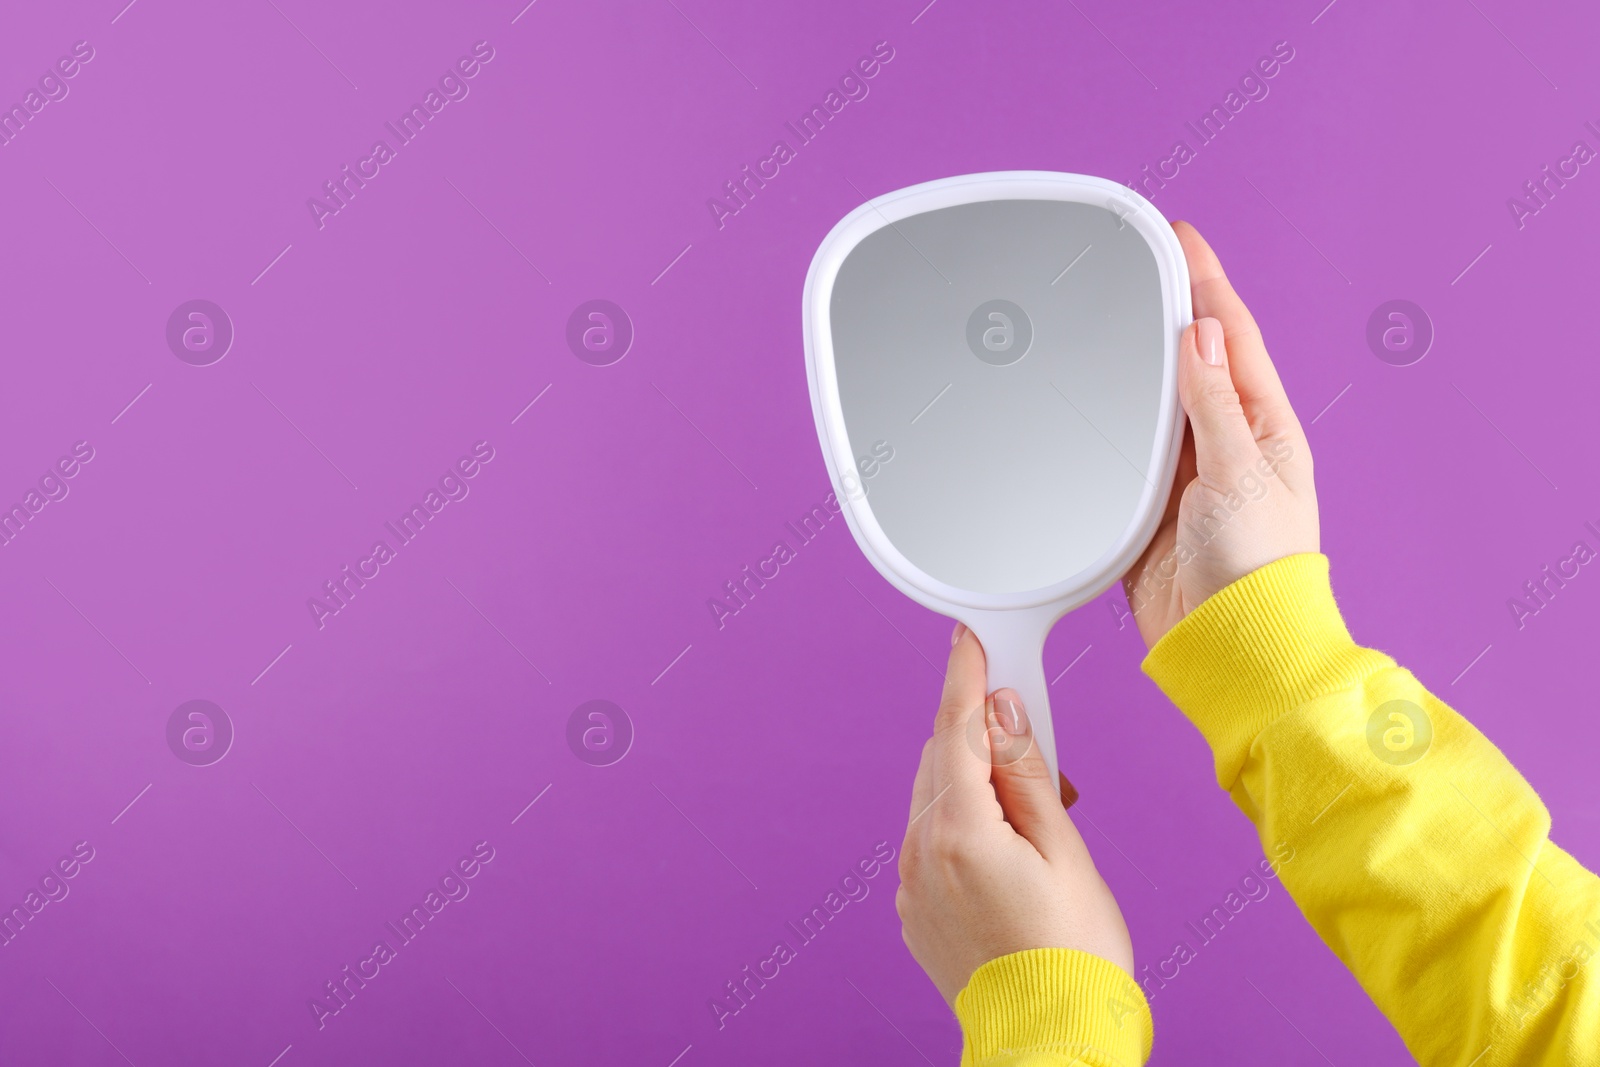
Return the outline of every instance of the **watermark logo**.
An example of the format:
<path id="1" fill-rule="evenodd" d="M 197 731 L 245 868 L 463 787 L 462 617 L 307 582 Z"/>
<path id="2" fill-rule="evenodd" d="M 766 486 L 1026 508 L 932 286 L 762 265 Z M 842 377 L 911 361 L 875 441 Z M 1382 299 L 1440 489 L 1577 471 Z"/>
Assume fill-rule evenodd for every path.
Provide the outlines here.
<path id="1" fill-rule="evenodd" d="M 588 301 L 578 306 L 569 317 L 566 328 L 567 345 L 576 357 L 590 365 L 600 367 L 612 365 L 621 360 L 630 350 L 634 337 L 633 325 L 626 311 L 614 302 L 602 299 Z"/>
<path id="2" fill-rule="evenodd" d="M 419 102 L 415 102 L 396 119 L 384 122 L 385 129 L 394 141 L 392 146 L 387 138 L 375 139 L 368 155 L 358 159 L 354 167 L 346 162 L 335 177 L 324 182 L 322 193 L 308 198 L 305 204 L 318 231 L 325 228 L 327 220 L 348 208 L 360 192 L 397 158 L 398 149 L 412 143 L 452 103 L 464 101 L 472 91 L 470 83 L 496 56 L 495 50 L 486 39 L 473 44 L 471 54 L 462 56 L 438 77 L 437 86 L 428 88 Z"/>
<path id="3" fill-rule="evenodd" d="M 183 303 L 170 314 L 166 327 L 166 337 L 169 348 L 177 358 L 193 366 L 209 366 L 221 360 L 231 348 L 234 337 L 234 329 L 230 317 L 221 307 L 209 300 L 195 299 Z"/>
<path id="4" fill-rule="evenodd" d="M 892 870 L 897 852 L 887 840 L 876 843 L 871 852 L 847 870 L 819 902 L 797 920 L 786 921 L 782 936 L 775 940 L 769 953 L 758 957 L 755 964 L 746 964 L 734 979 L 724 983 L 723 991 L 708 999 L 708 1007 L 719 1031 L 726 1027 L 728 1020 L 738 1015 L 799 956 L 799 952 L 818 937 L 850 904 L 864 901 L 870 893 L 872 880 L 885 870 Z"/>
<path id="5" fill-rule="evenodd" d="M 384 528 L 394 541 L 392 546 L 388 538 L 376 539 L 368 555 L 359 558 L 353 568 L 349 563 L 343 565 L 336 578 L 325 581 L 322 594 L 307 598 L 308 610 L 317 629 L 322 631 L 328 618 L 336 616 L 349 607 L 358 593 L 398 558 L 398 549 L 411 544 L 448 504 L 465 500 L 471 489 L 470 482 L 495 458 L 496 452 L 488 440 L 480 440 L 473 447 L 471 453 L 461 456 L 421 498 L 396 519 L 385 521 Z"/>
<path id="6" fill-rule="evenodd" d="M 816 539 L 834 517 L 842 513 L 843 505 L 831 492 L 824 501 L 796 520 L 785 522 L 786 535 L 792 535 L 794 544 L 786 536 L 774 543 L 771 553 L 753 566 L 747 564 L 734 579 L 725 582 L 724 593 L 707 599 L 706 604 L 719 632 L 725 627 L 727 620 L 749 607 L 756 594 L 798 558 L 798 548 L 806 546 Z"/>
<path id="7" fill-rule="evenodd" d="M 1537 577 L 1524 583 L 1522 595 L 1508 599 L 1507 604 L 1519 631 L 1525 628 L 1527 621 L 1549 606 L 1554 597 L 1581 573 L 1581 569 L 1596 558 L 1597 553 L 1584 539 L 1573 542 L 1571 553 L 1553 565 L 1545 565 Z M 1600 540 L 1600 527 L 1593 521 L 1585 522 L 1585 530 Z"/>
<path id="8" fill-rule="evenodd" d="M 1591 917 L 1583 926 L 1584 935 L 1574 942 L 1572 952 L 1560 960 L 1545 963 L 1525 985 L 1521 992 L 1512 996 L 1510 1006 L 1517 1014 L 1519 1029 L 1525 1027 L 1530 1019 L 1555 1000 L 1568 985 L 1578 977 L 1596 955 L 1596 944 L 1600 944 L 1600 922 Z M 1590 936 L 1594 936 L 1597 942 L 1591 943 Z"/>
<path id="9" fill-rule="evenodd" d="M 96 55 L 94 48 L 87 40 L 79 40 L 73 46 L 71 55 L 63 55 L 41 75 L 37 82 L 37 88 L 29 87 L 19 100 L 9 105 L 0 104 L 0 147 L 8 146 L 49 104 L 64 101 L 70 93 L 69 80 L 75 77 Z"/>
<path id="10" fill-rule="evenodd" d="M 234 730 L 229 715 L 218 705 L 203 698 L 185 702 L 173 711 L 167 722 L 166 735 L 169 748 L 182 761 L 193 766 L 208 766 L 221 760 L 230 750 L 234 737 Z"/>
<path id="11" fill-rule="evenodd" d="M 594 699 L 579 705 L 568 719 L 566 734 L 569 747 L 577 758 L 587 764 L 598 767 L 609 766 L 621 761 L 630 750 L 635 735 L 631 719 L 623 708 L 608 699 Z"/>
<path id="12" fill-rule="evenodd" d="M 1139 209 L 1137 205 L 1116 197 L 1107 197 L 1104 207 L 1117 218 L 1117 227 L 1119 232 L 1125 228 L 1126 220 L 1139 214 Z"/>
<path id="13" fill-rule="evenodd" d="M 1408 366 L 1419 362 L 1429 352 L 1434 336 L 1433 324 L 1426 311 L 1412 301 L 1397 299 L 1387 301 L 1375 308 L 1367 321 L 1366 336 L 1369 348 L 1380 360 L 1392 366 Z"/>
<path id="14" fill-rule="evenodd" d="M 1183 935 L 1174 942 L 1171 953 L 1143 967 L 1139 972 L 1138 984 L 1149 1001 L 1201 957 L 1205 949 L 1252 904 L 1259 904 L 1270 896 L 1272 883 L 1278 881 L 1281 869 L 1295 858 L 1295 849 L 1285 841 L 1274 844 L 1271 858 L 1262 858 L 1231 887 L 1223 898 L 1195 920 L 1186 921 Z M 1137 997 L 1111 1000 L 1109 1006 L 1118 1029 L 1123 1029 L 1126 1016 L 1137 1014 Z"/>
<path id="15" fill-rule="evenodd" d="M 1422 707 L 1403 698 L 1384 703 L 1373 712 L 1367 723 L 1366 735 L 1369 746 L 1379 760 L 1395 766 L 1407 766 L 1420 760 L 1430 748 L 1433 735 L 1431 721 Z"/>
<path id="16" fill-rule="evenodd" d="M 22 531 L 49 503 L 63 501 L 70 493 L 70 481 L 95 457 L 95 449 L 85 440 L 79 440 L 73 447 L 70 455 L 62 455 L 53 466 L 47 468 L 35 487 L 30 487 L 18 502 L 8 507 L 0 503 L 0 548 L 9 545 Z"/>
<path id="17" fill-rule="evenodd" d="M 967 345 L 980 360 L 994 366 L 1006 366 L 1016 363 L 1026 355 L 1032 344 L 1033 332 L 1031 321 L 1021 307 L 1011 301 L 996 299 L 981 303 L 969 317 L 966 327 Z"/>
<path id="18" fill-rule="evenodd" d="M 857 458 L 855 468 L 840 472 L 840 480 L 843 486 L 845 500 L 856 501 L 866 498 L 868 492 L 865 482 L 877 476 L 882 470 L 884 465 L 893 460 L 895 454 L 893 446 L 885 440 L 879 439 L 873 443 L 869 452 Z"/>
<path id="19" fill-rule="evenodd" d="M 343 967 L 307 1003 L 319 1030 L 324 1029 L 329 1018 L 337 1016 L 350 1007 L 355 997 L 382 974 L 399 956 L 399 951 L 417 939 L 448 905 L 464 901 L 471 892 L 471 881 L 496 857 L 496 851 L 487 840 L 480 840 L 436 881 L 416 903 L 397 919 L 384 922 L 384 935 L 374 942 L 371 954 Z"/>
<path id="20" fill-rule="evenodd" d="M 988 701 L 979 705 L 968 715 L 965 736 L 969 749 L 982 764 L 1003 767 L 1010 766 L 1025 757 L 1033 748 L 1033 739 L 1027 712 L 1020 703 L 1007 699 Z M 993 720 L 988 714 L 993 704 Z"/>
<path id="21" fill-rule="evenodd" d="M 69 881 L 77 876 L 85 866 L 95 858 L 95 850 L 87 840 L 80 840 L 73 847 L 70 853 L 63 855 L 23 896 L 20 904 L 10 905 L 0 904 L 0 947 L 6 947 L 19 936 L 49 904 L 63 902 L 70 893 Z"/>
<path id="22" fill-rule="evenodd" d="M 1523 195 L 1507 198 L 1506 205 L 1512 220 L 1519 231 L 1525 228 L 1527 220 L 1548 207 L 1558 192 L 1581 173 L 1581 169 L 1596 158 L 1596 151 L 1585 141 L 1577 138 L 1566 156 L 1559 158 L 1554 167 L 1546 163 L 1535 178 L 1524 182 Z M 1592 134 L 1600 137 L 1600 126 L 1591 120 L 1585 122 L 1586 129 Z"/>
<path id="23" fill-rule="evenodd" d="M 1126 183 L 1129 187 L 1151 199 L 1196 159 L 1204 148 L 1215 141 L 1240 115 L 1250 104 L 1263 102 L 1271 92 L 1270 83 L 1297 55 L 1289 41 L 1281 40 L 1273 45 L 1270 53 L 1262 55 L 1243 73 L 1220 100 L 1194 119 L 1185 122 L 1184 136 L 1174 141 L 1168 153 L 1154 164 L 1146 164 L 1135 179 Z M 1119 231 L 1122 227 L 1122 214 L 1109 204 L 1108 208 L 1119 215 Z"/>
<path id="24" fill-rule="evenodd" d="M 1178 530 L 1174 547 L 1158 562 L 1147 563 L 1138 577 L 1124 586 L 1131 612 L 1122 614 L 1114 603 L 1112 611 L 1119 630 L 1124 628 L 1127 618 L 1136 616 L 1150 604 L 1162 602 L 1171 595 L 1168 591 L 1178 579 L 1180 568 L 1192 562 L 1203 549 L 1228 528 L 1232 520 L 1249 504 L 1266 498 L 1270 493 L 1270 481 L 1293 456 L 1292 446 L 1282 441 L 1268 445 L 1268 455 L 1264 455 L 1241 476 L 1225 497 L 1209 506 L 1209 510 L 1198 510 Z"/>
<path id="25" fill-rule="evenodd" d="M 799 156 L 799 151 L 819 136 L 850 103 L 864 101 L 870 93 L 870 83 L 897 54 L 887 40 L 880 40 L 839 78 L 836 87 L 830 87 L 819 103 L 815 103 L 795 120 L 784 122 L 783 135 L 774 141 L 767 155 L 758 157 L 756 164 L 744 164 L 735 177 L 724 182 L 722 191 L 707 200 L 706 205 L 717 230 L 725 229 L 726 221 L 749 208 L 757 195 Z"/>

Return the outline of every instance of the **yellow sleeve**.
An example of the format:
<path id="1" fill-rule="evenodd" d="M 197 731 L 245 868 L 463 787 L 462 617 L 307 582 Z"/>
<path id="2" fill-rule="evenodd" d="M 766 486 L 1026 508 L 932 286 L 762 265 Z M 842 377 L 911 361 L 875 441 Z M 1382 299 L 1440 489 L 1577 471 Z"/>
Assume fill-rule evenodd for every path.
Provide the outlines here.
<path id="1" fill-rule="evenodd" d="M 1047 948 L 1018 952 L 992 960 L 979 968 L 956 998 L 955 1010 L 964 1034 L 963 1067 L 1140 1067 L 1149 1057 L 1153 1035 L 1150 1012 L 1142 991 L 1126 972 L 1106 959 L 1074 949 Z"/>
<path id="2" fill-rule="evenodd" d="M 1600 881 L 1547 838 L 1551 819 L 1541 800 L 1493 744 L 1386 655 L 1354 644 L 1329 589 L 1327 557 L 1308 554 L 1284 558 L 1239 580 L 1202 603 L 1152 649 L 1143 668 L 1200 730 L 1212 749 L 1217 780 L 1256 825 L 1264 848 L 1283 858 L 1278 875 L 1318 934 L 1343 961 L 1423 1065 L 1600 1065 L 1600 921 Z"/>

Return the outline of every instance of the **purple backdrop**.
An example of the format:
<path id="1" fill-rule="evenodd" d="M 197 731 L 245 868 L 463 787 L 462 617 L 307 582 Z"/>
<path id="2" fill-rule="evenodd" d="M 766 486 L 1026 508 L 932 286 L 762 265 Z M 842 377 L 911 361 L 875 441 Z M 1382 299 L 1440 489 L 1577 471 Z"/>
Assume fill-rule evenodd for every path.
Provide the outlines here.
<path id="1" fill-rule="evenodd" d="M 89 1064 L 954 1063 L 959 1030 L 899 940 L 891 864 L 809 944 L 788 929 L 882 841 L 898 848 L 918 749 L 929 727 L 950 624 L 901 598 L 870 569 L 837 519 L 719 628 L 707 603 L 828 493 L 805 387 L 799 308 L 804 270 L 826 229 L 866 197 L 952 173 L 1037 167 L 1140 180 L 1163 212 L 1201 227 L 1256 313 L 1312 440 L 1337 588 L 1359 638 L 1394 653 L 1498 742 L 1550 803 L 1560 844 L 1600 863 L 1591 682 L 1600 582 L 1584 570 L 1536 613 L 1517 618 L 1506 603 L 1600 524 L 1588 314 L 1600 190 L 1584 163 L 1600 142 L 1593 14 L 1554 4 L 1227 3 L 1207 12 L 1108 4 L 634 2 L 310 3 L 306 0 L 68 0 L 7 10 L 0 50 L 2 194 L 0 504 L 12 511 L 0 556 L 6 657 L 0 784 L 0 908 L 19 908 L 0 950 L 0 1061 Z M 1137 669 L 1143 648 L 1116 593 L 1062 620 L 1045 650 L 1065 765 L 1084 795 L 1077 820 L 1127 915 L 1141 966 L 1159 962 L 1260 858 L 1251 827 L 1216 787 L 1201 740 Z M 1247 909 L 1155 996 L 1156 1062 L 1402 1063 L 1402 1043 L 1277 888 Z M 782 938 L 797 955 L 719 1028 L 709 1004 Z M 725 190 L 783 139 L 793 153 L 740 203 Z M 809 144 L 786 127 L 837 90 L 837 113 Z M 1391 299 L 1417 305 L 1386 344 L 1368 321 Z M 877 48 L 872 77 L 840 81 Z M 413 941 L 391 930 L 418 904 Z M 412 540 L 390 530 L 418 505 Z M 1246 79 L 1277 48 L 1273 77 Z"/>

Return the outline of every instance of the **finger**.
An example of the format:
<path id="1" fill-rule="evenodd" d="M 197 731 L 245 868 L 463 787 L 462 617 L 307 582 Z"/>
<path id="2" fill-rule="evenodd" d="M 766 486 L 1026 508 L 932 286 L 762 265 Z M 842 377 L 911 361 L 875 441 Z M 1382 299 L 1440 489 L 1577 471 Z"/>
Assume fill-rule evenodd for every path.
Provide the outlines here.
<path id="1" fill-rule="evenodd" d="M 1193 427 L 1185 420 L 1184 431 L 1172 489 L 1167 506 L 1158 528 L 1176 523 L 1180 512 L 1183 493 L 1188 484 L 1197 476 L 1196 453 Z M 1180 359 L 1183 354 L 1180 344 Z"/>
<path id="2" fill-rule="evenodd" d="M 1163 518 L 1163 522 L 1176 520 L 1182 489 L 1197 476 L 1196 452 L 1193 429 L 1186 421 L 1184 439 L 1181 449 L 1175 478 L 1174 495 L 1167 512 Z"/>
<path id="3" fill-rule="evenodd" d="M 1194 317 L 1214 317 L 1221 323 L 1233 368 L 1233 377 L 1255 437 L 1299 435 L 1300 426 L 1278 374 L 1267 351 L 1257 323 L 1229 281 L 1215 252 L 1193 226 L 1183 221 L 1173 223 L 1189 267 Z"/>
<path id="4" fill-rule="evenodd" d="M 1031 723 L 1018 695 L 1012 689 L 1001 689 L 995 693 L 989 708 L 989 730 L 993 788 L 1008 823 L 1047 859 L 1061 858 L 1070 830 L 1058 781 L 1048 767 L 1034 738 Z"/>
<path id="5" fill-rule="evenodd" d="M 1184 492 L 1197 475 L 1193 427 L 1185 420 L 1183 438 L 1171 494 L 1156 533 L 1146 550 L 1121 578 L 1131 608 L 1137 612 L 1136 588 L 1153 561 L 1163 558 L 1173 547 L 1176 541 L 1176 526 L 1181 510 Z"/>
<path id="6" fill-rule="evenodd" d="M 1223 331 L 1215 318 L 1201 318 L 1185 330 L 1180 346 L 1179 393 L 1194 433 L 1197 474 L 1204 484 L 1216 490 L 1231 487 L 1239 473 L 1257 462 L 1262 457 L 1230 375 L 1229 352 L 1223 338 Z"/>
<path id="7" fill-rule="evenodd" d="M 932 792 L 927 804 L 937 805 L 958 815 L 975 815 L 993 802 L 988 763 L 977 758 L 967 739 L 967 732 L 973 716 L 983 714 L 986 689 L 986 658 L 978 638 L 963 626 L 958 626 L 950 652 L 945 683 L 935 723 L 931 752 Z"/>

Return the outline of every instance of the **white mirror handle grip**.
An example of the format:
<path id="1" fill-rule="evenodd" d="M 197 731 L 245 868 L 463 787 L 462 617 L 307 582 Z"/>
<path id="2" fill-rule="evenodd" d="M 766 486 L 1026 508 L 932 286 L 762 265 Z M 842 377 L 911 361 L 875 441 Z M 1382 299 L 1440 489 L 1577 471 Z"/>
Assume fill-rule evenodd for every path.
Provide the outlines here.
<path id="1" fill-rule="evenodd" d="M 987 660 L 987 692 L 991 693 L 1000 688 L 1011 688 L 1018 693 L 1032 728 L 1034 737 L 1054 780 L 1059 773 L 1053 724 L 1049 703 L 1048 685 L 1042 661 L 1042 650 L 1045 637 L 1053 620 L 1020 611 L 990 613 L 969 623 L 983 645 Z"/>

